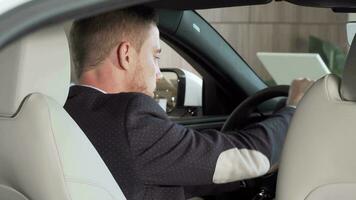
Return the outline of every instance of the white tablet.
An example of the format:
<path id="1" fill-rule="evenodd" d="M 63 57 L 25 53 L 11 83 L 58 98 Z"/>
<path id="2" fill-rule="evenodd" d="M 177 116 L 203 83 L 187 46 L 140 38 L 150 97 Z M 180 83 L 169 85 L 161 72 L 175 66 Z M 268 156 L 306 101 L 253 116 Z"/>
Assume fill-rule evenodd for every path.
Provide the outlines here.
<path id="1" fill-rule="evenodd" d="M 258 52 L 257 56 L 262 63 L 275 81 L 279 85 L 289 85 L 293 79 L 300 78 L 308 78 L 313 80 L 317 80 L 325 75 L 330 73 L 328 68 L 321 58 L 319 54 L 309 53 L 282 53 L 262 52 Z"/>

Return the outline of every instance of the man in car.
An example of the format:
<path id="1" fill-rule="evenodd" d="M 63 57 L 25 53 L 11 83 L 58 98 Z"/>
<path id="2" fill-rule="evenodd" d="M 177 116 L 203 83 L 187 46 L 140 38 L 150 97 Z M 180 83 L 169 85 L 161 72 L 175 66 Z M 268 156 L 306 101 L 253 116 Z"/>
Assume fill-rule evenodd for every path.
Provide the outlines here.
<path id="1" fill-rule="evenodd" d="M 229 183 L 266 174 L 278 161 L 289 123 L 296 106 L 311 82 L 305 79 L 293 81 L 287 106 L 265 121 L 251 125 L 244 129 L 232 134 L 224 134 L 215 130 L 208 130 L 200 132 L 179 125 L 171 121 L 153 98 L 156 82 L 161 76 L 158 64 L 161 50 L 160 46 L 159 31 L 156 24 L 157 18 L 153 10 L 143 7 L 135 7 L 108 13 L 74 22 L 70 35 L 70 43 L 74 64 L 79 82 L 78 85 L 72 86 L 65 108 L 78 124 L 93 144 L 101 156 L 125 195 L 127 199 L 144 199 L 165 200 L 184 199 L 193 194 L 185 194 L 184 187 L 189 187 Z"/>

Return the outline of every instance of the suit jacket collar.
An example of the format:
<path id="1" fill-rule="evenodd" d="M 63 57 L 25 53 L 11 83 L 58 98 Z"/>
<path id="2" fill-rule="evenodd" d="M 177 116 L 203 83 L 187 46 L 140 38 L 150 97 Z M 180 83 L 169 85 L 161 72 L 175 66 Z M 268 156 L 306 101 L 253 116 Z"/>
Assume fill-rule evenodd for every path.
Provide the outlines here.
<path id="1" fill-rule="evenodd" d="M 69 90 L 69 93 L 68 98 L 71 98 L 80 94 L 84 92 L 87 93 L 103 94 L 107 94 L 93 87 L 91 87 L 80 85 L 72 85 Z"/>

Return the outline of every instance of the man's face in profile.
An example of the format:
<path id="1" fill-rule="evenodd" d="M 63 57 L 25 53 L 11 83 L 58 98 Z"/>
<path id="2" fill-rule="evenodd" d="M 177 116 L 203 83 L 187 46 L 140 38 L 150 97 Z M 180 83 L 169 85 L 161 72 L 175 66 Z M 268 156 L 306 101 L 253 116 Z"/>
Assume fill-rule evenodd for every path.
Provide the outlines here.
<path id="1" fill-rule="evenodd" d="M 156 81 L 162 77 L 159 67 L 159 62 L 161 50 L 160 45 L 159 31 L 156 25 L 151 25 L 147 32 L 146 38 L 141 47 L 141 48 L 134 57 L 135 63 L 135 72 L 133 75 L 132 87 L 134 87 L 134 91 L 138 91 L 143 92 L 148 95 L 153 97 L 155 88 L 156 88 Z"/>

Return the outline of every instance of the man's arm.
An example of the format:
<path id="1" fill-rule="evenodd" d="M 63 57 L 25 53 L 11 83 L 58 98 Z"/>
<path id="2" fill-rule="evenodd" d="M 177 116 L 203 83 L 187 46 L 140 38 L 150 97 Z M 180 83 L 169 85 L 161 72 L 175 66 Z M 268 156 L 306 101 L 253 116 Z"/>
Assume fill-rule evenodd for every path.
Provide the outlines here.
<path id="1" fill-rule="evenodd" d="M 145 184 L 164 185 L 200 185 L 228 183 L 259 176 L 267 173 L 271 166 L 277 162 L 279 157 L 288 126 L 290 120 L 294 110 L 293 108 L 285 108 L 280 111 L 270 118 L 262 122 L 252 125 L 245 129 L 233 134 L 224 134 L 215 130 L 207 130 L 202 132 L 198 132 L 184 127 L 169 120 L 166 114 L 156 103 L 152 98 L 142 94 L 137 94 L 132 99 L 130 104 L 127 109 L 126 127 L 132 154 L 135 158 L 137 171 Z"/>

